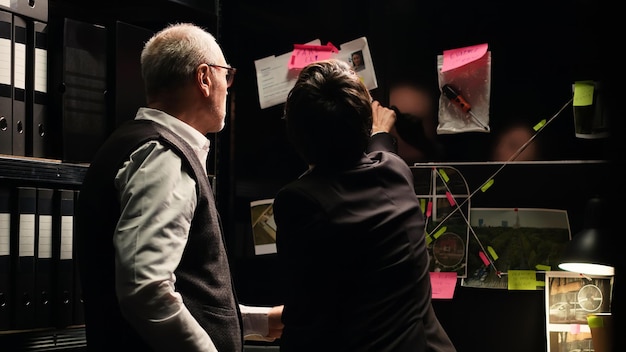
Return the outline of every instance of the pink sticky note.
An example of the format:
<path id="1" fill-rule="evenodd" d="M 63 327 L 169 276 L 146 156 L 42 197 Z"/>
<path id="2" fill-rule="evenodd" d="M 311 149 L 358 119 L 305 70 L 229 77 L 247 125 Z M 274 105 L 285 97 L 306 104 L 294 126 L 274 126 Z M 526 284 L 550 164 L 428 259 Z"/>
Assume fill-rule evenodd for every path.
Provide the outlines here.
<path id="1" fill-rule="evenodd" d="M 450 206 L 454 206 L 456 204 L 454 198 L 450 192 L 446 191 L 446 196 L 450 205 Z"/>
<path id="2" fill-rule="evenodd" d="M 490 262 L 485 253 L 481 251 L 478 252 L 480 259 L 484 262 L 482 263 L 486 266 L 490 265 Z"/>
<path id="3" fill-rule="evenodd" d="M 441 71 L 444 72 L 454 69 L 467 64 L 476 60 L 480 58 L 486 54 L 488 47 L 488 43 L 471 46 L 456 49 L 444 50 L 443 53 L 443 62 L 442 66 Z"/>
<path id="4" fill-rule="evenodd" d="M 300 69 L 311 63 L 331 58 L 332 54 L 338 50 L 330 42 L 326 45 L 316 45 L 298 44 L 294 44 L 294 49 L 288 64 L 288 69 Z"/>
<path id="5" fill-rule="evenodd" d="M 427 206 L 426 217 L 429 218 L 431 216 L 432 212 L 432 208 L 433 204 L 432 201 L 429 201 Z"/>
<path id="6" fill-rule="evenodd" d="M 430 272 L 432 292 L 432 299 L 451 299 L 453 298 L 456 285 L 457 281 L 457 272 Z"/>

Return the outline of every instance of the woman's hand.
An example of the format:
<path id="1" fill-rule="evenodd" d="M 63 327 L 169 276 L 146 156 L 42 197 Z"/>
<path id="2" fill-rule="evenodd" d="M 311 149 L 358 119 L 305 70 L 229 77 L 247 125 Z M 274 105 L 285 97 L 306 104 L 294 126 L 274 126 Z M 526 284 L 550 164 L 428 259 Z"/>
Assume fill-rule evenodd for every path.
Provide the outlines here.
<path id="1" fill-rule="evenodd" d="M 390 132 L 396 121 L 396 116 L 395 112 L 391 109 L 384 107 L 377 101 L 372 101 L 372 116 L 373 120 L 372 125 L 372 135 L 381 132 Z"/>

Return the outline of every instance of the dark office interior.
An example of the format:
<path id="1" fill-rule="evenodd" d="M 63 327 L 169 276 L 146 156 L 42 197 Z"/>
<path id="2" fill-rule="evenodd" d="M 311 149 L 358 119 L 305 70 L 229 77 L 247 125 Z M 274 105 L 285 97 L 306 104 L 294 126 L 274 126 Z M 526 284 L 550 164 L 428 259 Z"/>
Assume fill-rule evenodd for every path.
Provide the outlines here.
<path id="1" fill-rule="evenodd" d="M 463 173 L 472 191 L 490 176 L 495 166 L 487 161 L 493 136 L 509 119 L 522 118 L 532 124 L 552 117 L 572 96 L 572 84 L 583 79 L 601 82 L 606 114 L 609 118 L 610 134 L 607 138 L 583 139 L 575 137 L 572 105 L 562 111 L 537 137 L 544 150 L 542 162 L 513 164 L 503 169 L 491 191 L 475 195 L 471 205 L 478 207 L 566 209 L 572 235 L 583 229 L 583 210 L 587 200 L 597 194 L 610 200 L 608 220 L 613 228 L 618 228 L 625 188 L 622 181 L 624 113 L 616 107 L 621 98 L 619 42 L 610 41 L 618 36 L 618 9 L 606 1 L 579 0 L 550 2 L 533 0 L 527 2 L 400 0 L 349 2 L 323 0 L 298 4 L 289 1 L 215 0 L 108 1 L 87 6 L 75 0 L 47 0 L 48 46 L 48 111 L 57 123 L 42 154 L 0 156 L 0 182 L 8 187 L 26 186 L 77 190 L 93 152 L 118 124 L 134 117 L 136 109 L 144 103 L 138 58 L 143 44 L 152 33 L 171 22 L 192 21 L 215 33 L 230 65 L 237 68 L 234 85 L 229 89 L 229 108 L 225 130 L 209 137 L 212 142 L 212 166 L 217 204 L 221 215 L 238 297 L 243 304 L 270 306 L 281 303 L 281 283 L 274 273 L 279 271 L 275 254 L 255 255 L 250 218 L 250 201 L 272 198 L 283 185 L 299 176 L 307 168 L 291 148 L 284 132 L 283 104 L 260 109 L 255 61 L 273 55 L 281 55 L 293 51 L 293 46 L 317 39 L 337 45 L 366 36 L 376 71 L 378 87 L 370 92 L 374 98 L 387 105 L 390 84 L 407 79 L 418 81 L 439 95 L 436 59 L 444 50 L 486 43 L 492 56 L 489 107 L 491 133 L 463 133 L 440 135 L 446 154 L 434 164 L 455 166 Z M 459 351 L 547 351 L 545 290 L 509 290 L 462 287 L 459 279 L 453 299 L 433 300 L 435 311 Z M 64 105 L 67 79 L 62 69 L 67 47 L 87 47 L 101 59 L 97 101 L 102 105 L 92 111 L 97 123 L 85 124 Z M 85 350 L 80 321 L 70 319 L 65 325 L 25 330 L 0 330 L 0 351 L 14 351 Z M 611 309 L 618 327 L 622 321 L 623 263 L 617 263 Z M 278 342 L 248 342 L 250 350 L 277 350 Z M 615 351 L 625 350 L 624 343 L 616 338 Z M 68 31 L 84 34 L 72 38 Z M 619 232 L 613 233 L 617 245 Z"/>

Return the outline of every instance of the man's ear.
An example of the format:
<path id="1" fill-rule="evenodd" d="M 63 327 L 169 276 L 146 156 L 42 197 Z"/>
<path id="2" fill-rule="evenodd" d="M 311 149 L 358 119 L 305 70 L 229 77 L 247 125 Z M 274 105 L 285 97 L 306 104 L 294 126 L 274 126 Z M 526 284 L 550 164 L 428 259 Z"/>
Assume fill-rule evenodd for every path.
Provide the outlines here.
<path id="1" fill-rule="evenodd" d="M 197 74 L 197 83 L 200 89 L 201 89 L 205 96 L 208 96 L 210 92 L 212 83 L 210 77 L 210 68 L 207 64 L 203 64 L 198 67 Z"/>

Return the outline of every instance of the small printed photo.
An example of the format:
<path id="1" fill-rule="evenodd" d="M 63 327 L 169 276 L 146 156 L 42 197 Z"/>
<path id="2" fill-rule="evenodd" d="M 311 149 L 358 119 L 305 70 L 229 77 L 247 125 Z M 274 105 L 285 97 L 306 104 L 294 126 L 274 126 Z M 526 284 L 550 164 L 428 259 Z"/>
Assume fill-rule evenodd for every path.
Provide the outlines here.
<path id="1" fill-rule="evenodd" d="M 354 52 L 351 54 L 350 61 L 353 70 L 356 72 L 360 71 L 365 69 L 365 62 L 363 52 L 364 51 L 361 50 Z"/>
<path id="2" fill-rule="evenodd" d="M 591 329 L 588 323 L 590 316 L 610 316 L 613 288 L 613 276 L 582 275 L 578 273 L 561 271 L 548 271 L 545 276 L 545 298 L 547 341 L 547 352 L 594 351 Z"/>
<path id="3" fill-rule="evenodd" d="M 276 226 L 273 215 L 273 199 L 264 199 L 251 202 L 250 204 L 252 233 L 255 247 L 255 255 L 260 255 L 265 254 L 276 253 Z"/>
<path id="4" fill-rule="evenodd" d="M 552 324 L 586 324 L 588 315 L 592 313 L 602 313 L 610 311 L 610 306 L 611 280 L 606 278 L 563 277 L 550 277 L 548 281 L 550 293 L 548 297 L 549 302 L 548 311 L 548 321 Z"/>

